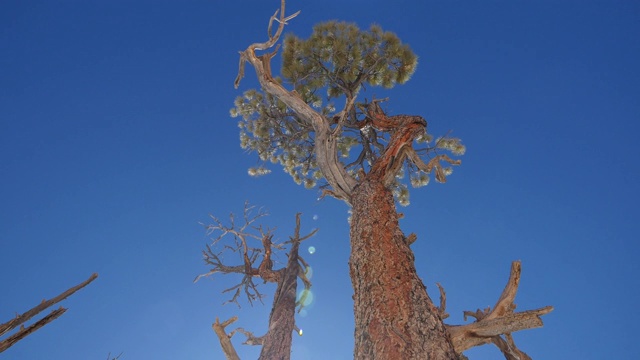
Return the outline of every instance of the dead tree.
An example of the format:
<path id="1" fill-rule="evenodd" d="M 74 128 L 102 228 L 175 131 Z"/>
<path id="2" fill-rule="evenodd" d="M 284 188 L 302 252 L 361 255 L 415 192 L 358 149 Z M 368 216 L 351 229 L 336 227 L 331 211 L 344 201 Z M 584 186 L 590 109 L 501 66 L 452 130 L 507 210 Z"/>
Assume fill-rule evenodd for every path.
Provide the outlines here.
<path id="1" fill-rule="evenodd" d="M 24 313 L 16 316 L 15 318 L 5 323 L 0 325 L 0 336 L 2 336 L 19 326 L 20 326 L 18 331 L 0 342 L 0 352 L 4 351 L 16 343 L 45 325 L 51 322 L 63 314 L 68 309 L 61 307 L 52 311 L 47 315 L 33 324 L 25 328 L 23 324 L 39 313 L 46 309 L 67 298 L 90 283 L 98 277 L 98 273 L 93 273 L 88 279 L 81 283 L 68 289 L 59 295 L 49 300 L 44 300 L 38 305 Z"/>
<path id="2" fill-rule="evenodd" d="M 241 117 L 241 147 L 257 152 L 263 161 L 279 162 L 295 181 L 314 188 L 317 180 L 324 180 L 323 193 L 339 199 L 351 206 L 351 239 L 350 274 L 354 291 L 355 342 L 354 359 L 456 359 L 467 347 L 493 341 L 502 349 L 512 349 L 510 332 L 541 325 L 537 316 L 548 313 L 553 308 L 547 307 L 521 316 L 513 313 L 512 292 L 492 311 L 475 313 L 477 323 L 452 328 L 444 324 L 441 311 L 430 298 L 422 281 L 417 274 L 410 244 L 416 240 L 415 234 L 405 236 L 399 226 L 395 202 L 408 203 L 408 189 L 396 179 L 408 172 L 413 186 L 425 185 L 431 175 L 440 183 L 452 172 L 451 166 L 460 164 L 460 160 L 450 157 L 463 154 L 465 150 L 459 139 L 445 137 L 438 139 L 432 147 L 417 150 L 414 145 L 430 140 L 425 119 L 417 115 L 387 115 L 380 105 L 381 100 L 357 102 L 358 93 L 366 86 L 392 87 L 409 79 L 417 64 L 416 57 L 395 35 L 374 26 L 368 31 L 362 31 L 352 24 L 332 22 L 317 25 L 307 41 L 290 35 L 284 40 L 282 78 L 273 75 L 270 62 L 279 49 L 278 43 L 285 24 L 299 14 L 285 15 L 285 0 L 281 0 L 281 9 L 270 18 L 266 41 L 252 44 L 240 53 L 239 72 L 235 82 L 236 89 L 245 74 L 246 62 L 255 69 L 262 90 L 250 90 L 236 100 L 232 115 Z M 358 157 L 350 157 L 349 149 L 356 146 L 360 149 Z M 263 168 L 249 170 L 256 176 L 268 172 Z M 345 101 L 342 109 L 336 110 L 335 101 Z M 482 332 L 478 327 L 490 326 L 491 332 Z M 289 91 L 284 85 L 288 83 L 294 88 Z M 273 52 L 256 54 L 274 48 Z M 509 285 L 517 288 L 517 280 Z M 278 23 L 274 34 L 271 28 Z M 509 351 L 502 350 L 508 359 Z M 325 100 L 318 94 L 327 94 Z M 343 159 L 354 160 L 346 164 Z"/>
<path id="3" fill-rule="evenodd" d="M 225 327 L 236 321 L 236 316 L 221 323 L 217 317 L 212 327 L 219 340 L 226 358 L 231 360 L 239 358 L 230 338 L 237 332 L 243 333 L 247 339 L 243 344 L 252 345 L 262 345 L 259 359 L 290 359 L 293 330 L 301 334 L 295 323 L 296 306 L 302 307 L 305 298 L 296 303 L 298 279 L 304 284 L 305 290 L 309 290 L 311 283 L 305 275 L 308 265 L 298 253 L 300 243 L 314 235 L 317 229 L 304 236 L 300 236 L 300 214 L 296 214 L 296 223 L 294 234 L 286 243 L 274 244 L 272 231 L 253 224 L 267 213 L 260 211 L 255 215 L 251 215 L 252 207 L 245 205 L 243 221 L 243 225 L 237 225 L 232 213 L 230 226 L 223 225 L 221 221 L 212 216 L 213 224 L 205 226 L 208 234 L 217 234 L 212 245 L 207 245 L 203 253 L 205 263 L 211 267 L 210 271 L 197 277 L 196 281 L 202 277 L 218 273 L 227 274 L 242 274 L 242 280 L 236 285 L 222 292 L 234 292 L 229 302 L 239 304 L 238 299 L 243 291 L 251 305 L 256 300 L 261 301 L 264 296 L 259 290 L 256 280 L 277 283 L 269 320 L 268 333 L 258 337 L 243 328 L 238 328 L 227 334 Z M 280 269 L 274 270 L 274 251 L 284 251 L 286 244 L 290 244 L 286 266 Z M 234 265 L 223 264 L 222 257 L 224 252 L 238 253 L 242 264 Z M 221 241 L 230 235 L 233 237 L 233 243 Z M 252 242 L 257 242 L 260 246 L 254 246 Z"/>

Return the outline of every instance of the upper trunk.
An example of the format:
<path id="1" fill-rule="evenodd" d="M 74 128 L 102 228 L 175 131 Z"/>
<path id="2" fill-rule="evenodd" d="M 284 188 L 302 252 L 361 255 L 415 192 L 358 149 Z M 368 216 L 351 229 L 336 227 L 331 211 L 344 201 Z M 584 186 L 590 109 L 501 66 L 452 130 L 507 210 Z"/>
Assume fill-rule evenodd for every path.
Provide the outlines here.
<path id="1" fill-rule="evenodd" d="M 282 269 L 281 278 L 278 284 L 274 297 L 274 301 L 269 321 L 269 328 L 264 340 L 259 359 L 270 360 L 290 360 L 292 341 L 292 333 L 295 327 L 295 315 L 298 269 L 299 271 L 298 258 L 299 241 L 294 241 L 289 255 L 289 259 L 286 268 Z"/>
<path id="2" fill-rule="evenodd" d="M 350 274 L 354 290 L 355 336 L 355 359 L 458 359 L 438 311 L 427 294 L 426 289 L 416 272 L 413 253 L 398 224 L 398 216 L 391 191 L 383 185 L 381 181 L 367 177 L 352 191 L 352 202 Z"/>

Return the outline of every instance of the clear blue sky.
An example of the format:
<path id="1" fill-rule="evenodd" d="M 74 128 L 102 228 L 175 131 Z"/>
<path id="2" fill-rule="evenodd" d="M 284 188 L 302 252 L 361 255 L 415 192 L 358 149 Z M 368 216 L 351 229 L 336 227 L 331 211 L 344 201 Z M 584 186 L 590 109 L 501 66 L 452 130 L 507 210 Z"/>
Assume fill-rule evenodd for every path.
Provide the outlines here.
<path id="1" fill-rule="evenodd" d="M 298 322 L 305 336 L 294 338 L 294 359 L 351 359 L 353 326 L 348 260 L 347 206 L 333 198 L 317 201 L 318 193 L 297 186 L 279 168 L 266 178 L 250 178 L 246 172 L 258 159 L 240 150 L 236 122 L 227 114 L 238 91 L 233 89 L 239 54 L 249 43 L 264 40 L 268 18 L 280 1 L 153 1 L 7 0 L 0 2 L 0 281 L 0 321 L 5 321 L 98 272 L 99 279 L 64 302 L 69 312 L 2 354 L 2 359 L 105 359 L 108 353 L 124 353 L 122 359 L 222 359 L 219 345 L 210 327 L 214 319 L 239 315 L 241 326 L 263 333 L 270 306 L 224 306 L 220 291 L 232 283 L 228 277 L 191 283 L 196 275 L 207 271 L 199 252 L 209 240 L 198 222 L 206 222 L 209 212 L 223 218 L 230 212 L 240 212 L 245 200 L 269 209 L 266 225 L 278 227 L 277 237 L 284 240 L 292 233 L 295 212 L 303 212 L 303 230 L 321 229 L 310 242 L 318 251 L 304 256 L 313 267 L 314 301 Z M 640 74 L 640 4 L 636 1 L 329 1 L 318 2 L 290 0 L 288 9 L 303 11 L 285 30 L 306 36 L 315 22 L 333 19 L 353 21 L 365 28 L 374 22 L 397 33 L 420 57 L 419 69 L 407 85 L 396 88 L 387 107 L 390 112 L 424 115 L 435 135 L 451 130 L 467 144 L 467 154 L 446 185 L 436 184 L 414 191 L 402 227 L 419 235 L 415 248 L 418 269 L 434 300 L 438 281 L 448 290 L 449 322 L 461 323 L 463 311 L 494 304 L 506 281 L 511 260 L 523 260 L 523 275 L 516 303 L 523 310 L 554 304 L 556 310 L 544 318 L 545 327 L 516 334 L 517 344 L 535 359 L 628 359 L 640 357 L 637 341 L 638 307 L 639 166 Z M 489 346 L 466 353 L 472 359 L 497 359 L 501 354 Z M 254 359 L 259 349 L 239 347 L 244 359 Z M 254 72 L 248 72 L 241 90 L 255 85 Z M 368 97 L 383 92 L 369 88 Z"/>

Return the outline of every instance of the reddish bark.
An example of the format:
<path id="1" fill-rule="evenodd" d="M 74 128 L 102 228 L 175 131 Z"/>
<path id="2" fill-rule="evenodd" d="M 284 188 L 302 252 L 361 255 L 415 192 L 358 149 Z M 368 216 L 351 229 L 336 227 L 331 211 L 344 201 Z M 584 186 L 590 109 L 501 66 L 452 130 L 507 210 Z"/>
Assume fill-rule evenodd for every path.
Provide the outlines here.
<path id="1" fill-rule="evenodd" d="M 458 359 L 437 308 L 427 294 L 426 288 L 418 276 L 414 264 L 414 256 L 405 237 L 399 227 L 397 214 L 392 194 L 389 189 L 379 182 L 369 178 L 361 182 L 352 192 L 353 212 L 351 223 L 351 242 L 350 273 L 354 290 L 354 309 L 356 325 L 355 333 L 356 343 L 354 359 Z"/>

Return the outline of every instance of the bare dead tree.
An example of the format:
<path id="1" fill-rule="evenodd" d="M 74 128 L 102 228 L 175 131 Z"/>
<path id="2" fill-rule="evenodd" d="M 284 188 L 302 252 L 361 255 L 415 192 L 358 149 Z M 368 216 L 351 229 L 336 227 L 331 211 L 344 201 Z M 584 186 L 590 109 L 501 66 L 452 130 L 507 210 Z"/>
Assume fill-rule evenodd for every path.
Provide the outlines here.
<path id="1" fill-rule="evenodd" d="M 20 326 L 18 331 L 0 342 L 0 352 L 4 351 L 24 338 L 62 315 L 68 309 L 61 307 L 53 311 L 33 324 L 25 328 L 23 324 L 39 313 L 46 309 L 67 298 L 90 283 L 98 277 L 98 273 L 93 273 L 88 279 L 81 283 L 68 289 L 59 295 L 49 300 L 43 300 L 41 303 L 24 313 L 16 316 L 15 318 L 5 323 L 0 325 L 0 336 L 2 336 L 19 326 Z"/>
<path id="2" fill-rule="evenodd" d="M 300 214 L 296 214 L 296 224 L 293 236 L 286 242 L 279 244 L 274 243 L 272 231 L 261 226 L 255 226 L 256 221 L 267 214 L 259 209 L 256 215 L 252 214 L 253 207 L 245 204 L 242 224 L 237 224 L 234 215 L 230 216 L 231 225 L 224 225 L 218 218 L 211 216 L 213 223 L 205 226 L 208 235 L 217 234 L 212 244 L 208 244 L 203 252 L 204 261 L 211 267 L 210 272 L 197 276 L 195 280 L 218 273 L 242 275 L 240 283 L 222 292 L 234 292 L 230 300 L 224 303 L 234 302 L 239 306 L 238 298 L 243 291 L 251 305 L 256 300 L 262 301 L 264 296 L 260 291 L 255 280 L 261 280 L 265 283 L 270 282 L 277 284 L 269 320 L 268 333 L 258 337 L 241 327 L 227 333 L 225 328 L 237 320 L 236 316 L 221 323 L 217 317 L 212 327 L 219 340 L 226 358 L 231 360 L 239 358 L 230 338 L 237 332 L 243 333 L 247 338 L 244 344 L 251 345 L 262 345 L 259 359 L 290 359 L 293 330 L 301 334 L 295 323 L 296 306 L 303 306 L 304 298 L 296 302 L 298 279 L 300 279 L 308 292 L 312 282 L 305 276 L 308 265 L 299 254 L 299 244 L 317 233 L 317 229 L 304 236 L 300 236 Z M 273 251 L 285 251 L 286 244 L 290 244 L 286 266 L 280 269 L 274 269 Z M 239 255 L 241 265 L 228 265 L 223 263 L 223 253 L 235 253 Z M 222 242 L 230 236 L 234 239 L 230 241 Z"/>

